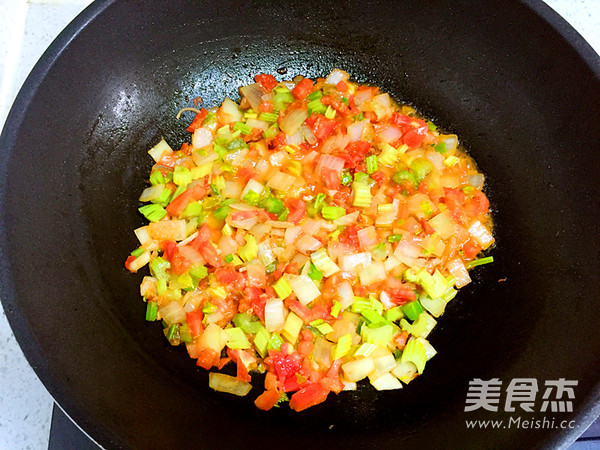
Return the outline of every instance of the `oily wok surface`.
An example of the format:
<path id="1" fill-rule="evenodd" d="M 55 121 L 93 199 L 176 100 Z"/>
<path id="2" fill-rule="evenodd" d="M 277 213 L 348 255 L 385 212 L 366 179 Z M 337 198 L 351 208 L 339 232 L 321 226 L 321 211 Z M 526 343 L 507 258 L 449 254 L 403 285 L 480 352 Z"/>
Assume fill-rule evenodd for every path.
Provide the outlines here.
<path id="1" fill-rule="evenodd" d="M 17 338 L 32 366 L 60 405 L 96 441 L 106 447 L 164 448 L 175 447 L 337 447 L 398 448 L 402 447 L 507 448 L 566 445 L 598 415 L 600 362 L 599 329 L 600 247 L 597 138 L 600 134 L 600 90 L 598 57 L 570 27 L 540 2 L 336 2 L 134 1 L 95 1 L 55 42 L 34 69 L 14 105 L 0 140 L 0 228 L 2 301 Z M 238 99 L 237 86 L 250 83 L 257 72 L 273 73 L 279 78 L 326 76 L 334 66 L 349 72 L 353 80 L 372 83 L 401 101 L 408 101 L 445 131 L 456 132 L 485 175 L 495 224 L 494 264 L 474 269 L 471 283 L 451 303 L 429 339 L 439 353 L 428 363 L 425 374 L 400 391 L 379 393 L 367 385 L 354 392 L 331 395 L 327 402 L 298 415 L 285 406 L 267 413 L 255 409 L 252 401 L 262 390 L 259 382 L 246 399 L 210 391 L 207 372 L 193 365 L 183 347 L 172 348 L 162 335 L 160 323 L 146 323 L 138 286 L 145 271 L 131 276 L 122 263 L 137 243 L 132 231 L 144 223 L 137 202 L 152 163 L 146 151 L 163 137 L 175 148 L 186 138 L 187 120 L 175 120 L 176 112 L 200 95 L 204 106 L 217 106 L 226 95 Z M 578 381 L 572 413 L 556 413 L 558 419 L 575 420 L 575 429 L 467 429 L 465 419 L 542 418 L 537 414 L 496 412 L 464 412 L 468 382 L 475 378 L 500 378 L 507 385 L 514 378 L 536 378 L 538 383 L 559 378 Z"/>

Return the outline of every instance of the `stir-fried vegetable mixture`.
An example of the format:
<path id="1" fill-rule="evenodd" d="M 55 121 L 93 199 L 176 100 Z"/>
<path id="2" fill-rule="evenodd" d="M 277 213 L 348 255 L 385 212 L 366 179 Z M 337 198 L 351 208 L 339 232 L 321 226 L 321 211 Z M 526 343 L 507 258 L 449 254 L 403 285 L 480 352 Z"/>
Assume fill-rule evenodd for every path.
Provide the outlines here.
<path id="1" fill-rule="evenodd" d="M 227 99 L 216 109 L 200 109 L 187 129 L 192 138 L 176 152 L 163 140 L 148 152 L 156 162 L 139 200 L 147 204 L 138 209 L 151 223 L 134 231 L 141 244 L 124 263 L 132 273 L 149 264 L 151 276 L 144 276 L 140 291 L 146 303 L 147 321 L 162 320 L 165 335 L 172 345 L 185 344 L 190 357 L 206 370 L 236 364 L 237 377 L 218 372 L 210 373 L 210 386 L 216 390 L 244 396 L 250 391 L 251 371 L 265 372 L 264 391 L 254 403 L 265 411 L 289 399 L 289 406 L 298 412 L 324 401 L 330 393 L 356 389 L 357 382 L 366 378 L 376 390 L 399 389 L 419 375 L 436 352 L 426 339 L 450 300 L 471 280 L 468 270 L 492 261 L 492 256 L 477 257 L 494 242 L 486 197 L 482 190 L 484 178 L 469 158 L 457 148 L 458 136 L 441 134 L 434 124 L 417 117 L 412 107 L 395 105 L 387 94 L 374 87 L 351 83 L 346 72 L 336 69 L 325 79 L 296 78 L 293 82 L 279 82 L 271 75 L 256 75 L 256 83 L 240 88 L 241 103 Z"/>

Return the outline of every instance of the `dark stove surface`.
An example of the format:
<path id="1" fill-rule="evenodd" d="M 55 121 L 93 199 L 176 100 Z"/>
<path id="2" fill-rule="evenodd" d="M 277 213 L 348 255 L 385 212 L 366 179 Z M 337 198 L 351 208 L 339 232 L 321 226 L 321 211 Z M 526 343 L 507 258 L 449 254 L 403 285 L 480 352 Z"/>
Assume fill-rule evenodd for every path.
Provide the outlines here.
<path id="1" fill-rule="evenodd" d="M 99 450 L 100 448 L 83 433 L 63 412 L 55 403 L 53 411 L 48 450 Z M 587 450 L 600 449 L 600 417 L 586 431 L 576 442 L 569 447 L 569 450 Z"/>

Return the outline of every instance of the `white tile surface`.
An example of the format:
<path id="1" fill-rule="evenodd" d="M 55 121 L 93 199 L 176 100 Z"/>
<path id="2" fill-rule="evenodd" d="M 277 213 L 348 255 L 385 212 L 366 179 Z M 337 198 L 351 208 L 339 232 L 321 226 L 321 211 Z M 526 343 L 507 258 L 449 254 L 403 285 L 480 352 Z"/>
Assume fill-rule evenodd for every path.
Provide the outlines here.
<path id="1" fill-rule="evenodd" d="M 73 18 L 89 4 L 91 0 L 0 0 L 0 95 L 0 125 L 3 124 L 11 104 L 26 76 L 45 49 L 64 27 Z M 52 405 L 52 399 L 29 366 L 17 344 L 2 310 L 0 324 L 0 449 L 47 449 Z M 600 0 L 547 0 L 546 2 L 576 28 L 589 43 L 600 53 Z"/>

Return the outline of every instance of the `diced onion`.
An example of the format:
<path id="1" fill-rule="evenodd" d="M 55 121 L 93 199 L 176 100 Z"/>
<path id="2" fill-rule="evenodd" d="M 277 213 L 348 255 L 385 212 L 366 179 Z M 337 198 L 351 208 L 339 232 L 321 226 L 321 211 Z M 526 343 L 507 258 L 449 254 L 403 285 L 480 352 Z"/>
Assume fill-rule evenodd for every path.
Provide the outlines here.
<path id="1" fill-rule="evenodd" d="M 182 306 L 176 301 L 172 301 L 160 307 L 158 311 L 163 320 L 169 325 L 178 323 L 182 323 L 186 321 L 186 315 L 184 310 Z"/>
<path id="2" fill-rule="evenodd" d="M 483 188 L 484 182 L 484 175 L 480 173 L 476 174 L 474 174 L 469 176 L 469 184 L 475 188 L 476 189 L 480 190 Z"/>
<path id="3" fill-rule="evenodd" d="M 298 108 L 292 110 L 283 117 L 279 122 L 281 130 L 286 134 L 291 136 L 296 132 L 306 119 L 308 117 L 308 113 L 306 109 L 302 109 Z"/>
<path id="4" fill-rule="evenodd" d="M 209 386 L 216 391 L 227 393 L 239 396 L 246 396 L 253 387 L 250 383 L 243 381 L 236 377 L 216 372 L 209 372 Z"/>
<path id="5" fill-rule="evenodd" d="M 375 364 L 371 358 L 367 357 L 365 358 L 352 360 L 342 365 L 341 368 L 345 379 L 352 382 L 356 382 L 361 380 L 367 377 L 371 373 L 375 370 Z"/>
<path id="6" fill-rule="evenodd" d="M 339 265 L 341 270 L 345 272 L 354 272 L 356 273 L 360 271 L 371 264 L 371 252 L 363 252 L 361 253 L 357 253 L 346 255 L 341 256 L 339 259 Z"/>
<path id="7" fill-rule="evenodd" d="M 377 244 L 378 242 L 377 234 L 374 226 L 370 226 L 361 229 L 357 231 L 358 239 L 362 249 L 366 249 Z"/>
<path id="8" fill-rule="evenodd" d="M 279 171 L 274 173 L 268 181 L 267 186 L 284 192 L 288 191 L 297 178 L 293 176 Z"/>
<path id="9" fill-rule="evenodd" d="M 338 69 L 333 69 L 326 79 L 326 83 L 330 84 L 337 85 L 339 82 L 348 80 L 349 76 L 349 74 L 348 73 Z"/>
<path id="10" fill-rule="evenodd" d="M 314 300 L 322 294 L 317 287 L 311 279 L 306 275 L 300 275 L 298 276 L 289 276 L 288 280 L 291 287 L 297 297 L 299 302 L 305 305 L 309 304 Z"/>
<path id="11" fill-rule="evenodd" d="M 355 142 L 356 141 L 361 140 L 363 132 L 368 121 L 367 119 L 361 120 L 363 121 L 353 123 L 347 127 L 348 134 L 350 137 L 351 142 Z"/>
<path id="12" fill-rule="evenodd" d="M 164 184 L 159 184 L 145 188 L 139 198 L 139 202 L 148 202 L 156 199 L 160 197 L 162 193 L 165 188 Z"/>
<path id="13" fill-rule="evenodd" d="M 359 215 L 359 211 L 355 211 L 355 212 L 348 214 L 345 215 L 333 221 L 334 224 L 340 226 L 347 226 L 356 223 Z"/>
<path id="14" fill-rule="evenodd" d="M 384 128 L 379 132 L 378 136 L 383 142 L 389 143 L 397 141 L 402 135 L 402 131 L 397 127 L 393 125 L 389 125 Z"/>
<path id="15" fill-rule="evenodd" d="M 494 241 L 492 233 L 479 221 L 474 221 L 468 229 L 468 231 L 472 238 L 484 249 L 488 248 Z"/>
<path id="16" fill-rule="evenodd" d="M 199 149 L 207 146 L 213 143 L 213 136 L 211 131 L 206 128 L 202 127 L 195 130 L 192 136 L 192 147 Z"/>
<path id="17" fill-rule="evenodd" d="M 144 226 L 138 228 L 133 231 L 141 245 L 143 245 L 150 240 L 150 236 L 148 234 L 148 226 Z"/>
<path id="18" fill-rule="evenodd" d="M 350 307 L 354 301 L 354 295 L 351 284 L 346 280 L 338 285 L 337 291 L 340 301 L 340 303 L 344 309 Z"/>
<path id="19" fill-rule="evenodd" d="M 224 123 L 234 123 L 242 120 L 242 113 L 239 109 L 238 105 L 229 98 L 225 98 L 219 110 L 219 114 L 220 120 Z"/>
<path id="20" fill-rule="evenodd" d="M 159 240 L 165 240 L 180 241 L 186 238 L 187 235 L 186 230 L 186 220 L 169 220 L 171 221 L 164 220 L 165 221 L 153 222 L 148 225 L 148 233 L 151 238 Z"/>
<path id="21" fill-rule="evenodd" d="M 284 307 L 282 300 L 274 298 L 266 300 L 265 309 L 265 326 L 268 332 L 272 332 L 281 330 L 283 328 L 285 320 Z"/>
<path id="22" fill-rule="evenodd" d="M 471 278 L 465 265 L 461 258 L 455 257 L 447 263 L 447 267 L 449 272 L 455 279 L 455 288 L 461 288 L 471 282 Z"/>
<path id="23" fill-rule="evenodd" d="M 259 195 L 263 193 L 264 188 L 263 184 L 259 182 L 254 179 L 249 179 L 246 185 L 242 191 L 240 197 L 240 198 L 244 199 L 244 198 L 250 191 L 254 191 L 255 193 Z"/>
<path id="24" fill-rule="evenodd" d="M 372 284 L 380 281 L 384 281 L 387 277 L 383 263 L 374 260 L 371 264 L 360 271 L 359 274 L 361 284 L 366 285 Z"/>
<path id="25" fill-rule="evenodd" d="M 241 95 L 245 97 L 249 102 L 251 107 L 255 112 L 259 111 L 260 104 L 262 103 L 262 96 L 266 93 L 264 88 L 258 83 L 254 83 L 249 85 L 241 87 L 239 90 Z"/>

